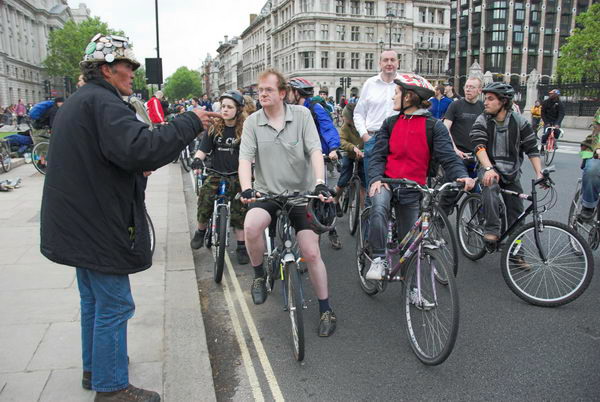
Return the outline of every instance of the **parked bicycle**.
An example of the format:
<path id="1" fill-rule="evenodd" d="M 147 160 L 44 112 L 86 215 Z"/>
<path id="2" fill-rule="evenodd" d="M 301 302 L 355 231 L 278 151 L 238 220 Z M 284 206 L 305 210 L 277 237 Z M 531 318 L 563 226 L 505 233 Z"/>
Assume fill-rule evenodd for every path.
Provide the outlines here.
<path id="1" fill-rule="evenodd" d="M 593 275 L 594 263 L 590 247 L 580 234 L 567 225 L 555 221 L 543 219 L 542 215 L 556 203 L 556 194 L 550 175 L 555 169 L 550 167 L 544 170 L 542 178 L 532 180 L 531 195 L 502 189 L 502 194 L 524 199 L 531 203 L 519 218 L 506 230 L 505 207 L 501 209 L 502 233 L 497 243 L 492 245 L 484 242 L 484 208 L 480 194 L 472 194 L 463 200 L 459 209 L 459 219 L 457 229 L 461 248 L 466 256 L 474 261 L 487 254 L 501 249 L 501 268 L 504 280 L 513 293 L 530 304 L 550 307 L 564 305 L 578 298 L 588 286 Z M 540 204 L 548 195 L 538 201 L 537 186 L 546 186 L 550 188 L 549 199 Z M 532 222 L 524 223 L 530 214 L 533 218 Z"/>
<path id="2" fill-rule="evenodd" d="M 374 281 L 366 279 L 372 259 L 368 238 L 370 207 L 365 208 L 361 213 L 357 239 L 357 269 L 361 289 L 369 295 L 374 295 L 385 290 L 390 281 L 401 281 L 403 285 L 403 305 L 407 334 L 413 351 L 419 360 L 427 365 L 438 365 L 445 361 L 452 351 L 458 334 L 459 316 L 458 290 L 452 270 L 441 254 L 438 242 L 432 235 L 432 220 L 437 202 L 437 195 L 442 191 L 461 188 L 462 183 L 447 183 L 436 189 L 405 179 L 384 179 L 380 182 L 399 186 L 394 191 L 395 198 L 397 189 L 405 188 L 416 189 L 423 194 L 420 216 L 411 229 L 401 241 L 394 240 L 395 223 L 393 218 L 388 222 L 388 243 L 386 247 L 386 259 L 390 268 L 386 270 L 382 281 Z M 398 256 L 399 260 L 393 265 L 392 260 Z"/>
<path id="3" fill-rule="evenodd" d="M 0 141 L 0 167 L 3 172 L 7 172 L 11 169 L 12 163 L 11 153 L 11 149 L 10 145 L 8 141 L 4 139 Z"/>

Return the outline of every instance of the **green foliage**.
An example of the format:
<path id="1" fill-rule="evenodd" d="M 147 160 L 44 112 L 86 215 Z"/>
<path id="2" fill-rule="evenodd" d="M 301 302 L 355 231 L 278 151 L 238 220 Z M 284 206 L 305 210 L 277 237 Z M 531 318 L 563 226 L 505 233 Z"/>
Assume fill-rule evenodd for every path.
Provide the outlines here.
<path id="1" fill-rule="evenodd" d="M 145 68 L 141 65 L 135 72 L 135 76 L 133 82 L 133 87 L 134 91 L 141 90 L 145 88 L 147 89 L 148 88 L 146 83 Z"/>
<path id="2" fill-rule="evenodd" d="M 191 70 L 184 66 L 177 69 L 175 73 L 174 73 L 165 80 L 164 91 L 165 95 L 171 100 L 184 98 L 199 97 L 202 92 L 202 85 L 201 76 L 198 71 Z"/>
<path id="3" fill-rule="evenodd" d="M 76 83 L 80 74 L 79 62 L 83 59 L 85 48 L 95 34 L 99 33 L 125 36 L 123 32 L 111 29 L 96 16 L 95 18 L 90 18 L 77 24 L 73 21 L 67 21 L 62 29 L 57 29 L 50 32 L 48 44 L 48 55 L 43 64 L 50 76 L 62 77 L 66 76 L 70 77 Z"/>
<path id="4" fill-rule="evenodd" d="M 577 26 L 573 34 L 567 39 L 567 43 L 561 47 L 561 55 L 559 59 L 557 68 L 559 76 L 563 79 L 574 81 L 578 81 L 585 78 L 589 81 L 593 81 L 600 82 L 600 3 L 595 3 L 586 12 L 579 15 L 576 20 Z"/>

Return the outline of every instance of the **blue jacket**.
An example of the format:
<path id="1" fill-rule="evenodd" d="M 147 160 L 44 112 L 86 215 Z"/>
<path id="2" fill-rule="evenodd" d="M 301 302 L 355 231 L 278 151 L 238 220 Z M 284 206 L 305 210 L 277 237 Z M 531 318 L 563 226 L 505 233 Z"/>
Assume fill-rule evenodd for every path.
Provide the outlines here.
<path id="1" fill-rule="evenodd" d="M 304 101 L 304 106 L 311 110 L 319 135 L 323 153 L 328 154 L 332 151 L 340 148 L 340 137 L 338 132 L 334 125 L 332 120 L 329 114 L 320 104 L 316 103 L 311 107 L 311 103 L 308 99 Z"/>
<path id="2" fill-rule="evenodd" d="M 439 119 L 443 119 L 446 112 L 449 106 L 453 102 L 449 97 L 444 96 L 439 100 L 435 97 L 430 98 L 429 100 L 432 104 L 429 109 L 434 117 Z"/>

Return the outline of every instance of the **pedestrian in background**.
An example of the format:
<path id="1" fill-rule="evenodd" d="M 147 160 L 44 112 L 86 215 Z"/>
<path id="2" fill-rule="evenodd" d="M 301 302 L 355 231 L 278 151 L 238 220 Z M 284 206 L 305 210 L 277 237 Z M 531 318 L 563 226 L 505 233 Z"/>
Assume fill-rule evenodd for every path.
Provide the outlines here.
<path id="1" fill-rule="evenodd" d="M 530 111 L 531 113 L 531 121 L 532 127 L 537 137 L 537 132 L 538 132 L 541 119 L 542 108 L 541 107 L 541 102 L 538 100 L 536 100 Z"/>
<path id="2" fill-rule="evenodd" d="M 433 116 L 438 119 L 443 119 L 446 111 L 452 102 L 452 100 L 445 95 L 444 92 L 445 90 L 443 86 L 440 85 L 435 88 L 435 96 L 429 99 L 429 102 L 431 102 L 431 106 L 429 109 Z"/>
<path id="3" fill-rule="evenodd" d="M 147 107 L 148 113 L 153 124 L 165 124 L 165 111 L 161 103 L 161 100 L 164 96 L 162 91 L 157 90 L 147 103 Z"/>

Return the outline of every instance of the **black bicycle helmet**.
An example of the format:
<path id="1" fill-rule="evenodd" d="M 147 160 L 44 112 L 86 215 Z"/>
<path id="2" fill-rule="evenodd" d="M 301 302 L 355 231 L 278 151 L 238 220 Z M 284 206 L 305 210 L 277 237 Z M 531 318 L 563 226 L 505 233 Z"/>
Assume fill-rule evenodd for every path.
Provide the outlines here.
<path id="1" fill-rule="evenodd" d="M 297 90 L 300 95 L 306 97 L 314 95 L 314 85 L 309 81 L 301 77 L 296 77 L 287 82 L 289 86 L 294 89 Z"/>
<path id="2" fill-rule="evenodd" d="M 318 199 L 311 199 L 307 206 L 307 218 L 311 229 L 318 234 L 322 234 L 330 231 L 334 228 L 337 215 L 336 214 L 335 203 L 327 203 L 323 202 Z"/>
<path id="3" fill-rule="evenodd" d="M 484 87 L 482 91 L 484 93 L 492 93 L 496 94 L 499 98 L 505 98 L 511 100 L 513 99 L 515 93 L 514 89 L 510 85 L 503 82 L 492 82 Z"/>
<path id="4" fill-rule="evenodd" d="M 227 98 L 231 99 L 240 107 L 244 107 L 245 102 L 243 96 L 239 91 L 235 90 L 229 90 L 225 92 L 220 96 L 219 101 L 221 101 L 225 98 Z"/>

